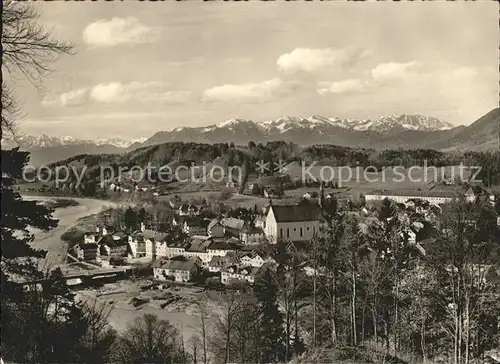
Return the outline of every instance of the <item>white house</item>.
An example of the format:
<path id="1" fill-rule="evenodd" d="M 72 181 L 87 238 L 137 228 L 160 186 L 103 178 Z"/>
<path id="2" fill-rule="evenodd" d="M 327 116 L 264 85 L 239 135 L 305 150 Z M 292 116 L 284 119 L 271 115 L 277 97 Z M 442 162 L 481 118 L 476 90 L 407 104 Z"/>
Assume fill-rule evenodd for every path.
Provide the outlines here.
<path id="1" fill-rule="evenodd" d="M 155 279 L 162 280 L 167 280 L 170 278 L 177 282 L 188 282 L 194 279 L 199 273 L 201 264 L 200 259 L 195 257 L 193 258 L 178 258 L 164 261 L 158 260 L 153 263 L 153 274 Z"/>
<path id="2" fill-rule="evenodd" d="M 256 254 L 245 254 L 247 255 L 243 255 L 240 259 L 240 263 L 242 266 L 261 267 L 265 262 L 265 261 L 260 255 Z"/>
<path id="3" fill-rule="evenodd" d="M 366 201 L 380 201 L 386 199 L 390 199 L 398 203 L 406 203 L 410 200 L 423 200 L 433 204 L 440 205 L 452 202 L 453 200 L 457 199 L 461 196 L 464 196 L 467 202 L 473 202 L 476 198 L 476 197 L 471 187 L 464 193 L 458 190 L 397 190 L 391 191 L 381 190 L 377 190 L 365 195 Z"/>
<path id="4" fill-rule="evenodd" d="M 162 243 L 166 237 L 166 234 L 157 232 L 152 230 L 144 229 L 145 230 L 136 232 L 129 236 L 128 240 L 128 244 L 130 248 L 131 254 L 133 258 L 142 258 L 147 257 L 154 258 L 156 251 L 156 245 Z"/>
<path id="5" fill-rule="evenodd" d="M 197 257 L 200 259 L 202 267 L 208 267 L 213 257 L 217 256 L 224 257 L 230 252 L 235 251 L 235 247 L 226 243 L 218 242 L 214 242 L 211 238 L 202 236 L 193 236 L 189 244 L 185 245 L 177 244 L 168 244 L 164 242 L 156 244 L 156 257 L 161 257 L 172 258 L 177 256 L 192 257 Z"/>
<path id="6" fill-rule="evenodd" d="M 199 215 L 199 211 L 198 207 L 192 204 L 184 204 L 179 207 L 179 209 L 178 214 L 181 216 L 195 216 Z"/>
<path id="7" fill-rule="evenodd" d="M 249 283 L 251 284 L 255 282 L 256 275 L 260 268 L 256 267 L 239 267 L 235 265 L 227 267 L 221 270 L 221 283 L 225 285 L 229 284 L 233 281 L 237 281 Z"/>
<path id="8" fill-rule="evenodd" d="M 276 243 L 280 241 L 311 241 L 319 229 L 319 223 L 320 211 L 319 206 L 312 204 L 300 204 L 298 205 L 270 205 L 267 215 L 265 225 L 265 233 L 267 240 L 271 243 Z"/>

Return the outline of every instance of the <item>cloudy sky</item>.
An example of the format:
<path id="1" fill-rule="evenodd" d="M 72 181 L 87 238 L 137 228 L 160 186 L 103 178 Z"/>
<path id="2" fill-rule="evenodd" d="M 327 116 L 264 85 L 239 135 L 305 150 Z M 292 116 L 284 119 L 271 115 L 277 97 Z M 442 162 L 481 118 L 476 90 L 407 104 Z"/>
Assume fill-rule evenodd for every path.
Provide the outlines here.
<path id="1" fill-rule="evenodd" d="M 376 118 L 384 115 L 417 113 L 437 117 L 455 124 L 468 124 L 498 105 L 499 86 L 498 75 L 498 7 L 495 2 L 456 2 L 350 3 L 328 2 L 267 3 L 257 2 L 237 3 L 171 2 L 154 3 L 126 2 L 67 2 L 37 3 L 42 22 L 52 29 L 54 36 L 74 43 L 76 55 L 62 57 L 55 66 L 58 70 L 46 79 L 42 89 L 37 90 L 27 83 L 17 83 L 16 90 L 26 112 L 22 126 L 27 133 L 45 133 L 56 136 L 70 135 L 80 138 L 119 137 L 130 139 L 150 136 L 160 130 L 168 130 L 181 126 L 198 126 L 218 123 L 233 117 L 263 121 L 286 115 L 297 116 L 323 115 L 327 117 Z"/>

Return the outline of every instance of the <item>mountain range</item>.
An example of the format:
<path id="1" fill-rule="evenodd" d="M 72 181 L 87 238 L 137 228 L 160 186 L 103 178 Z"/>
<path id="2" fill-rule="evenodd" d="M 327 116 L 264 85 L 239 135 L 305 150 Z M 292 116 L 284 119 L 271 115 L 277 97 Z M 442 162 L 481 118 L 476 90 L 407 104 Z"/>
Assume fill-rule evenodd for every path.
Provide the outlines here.
<path id="1" fill-rule="evenodd" d="M 122 153 L 142 147 L 171 142 L 224 143 L 231 141 L 237 144 L 247 144 L 250 140 L 257 143 L 278 140 L 283 140 L 302 145 L 319 144 L 331 144 L 345 146 L 381 149 L 407 148 L 405 149 L 473 150 L 498 149 L 499 137 L 500 109 L 496 108 L 468 126 L 455 126 L 437 118 L 418 115 L 387 116 L 371 120 L 329 118 L 317 115 L 308 117 L 282 117 L 275 120 L 260 122 L 243 119 L 230 119 L 215 125 L 199 127 L 181 127 L 168 131 L 159 131 L 149 138 L 143 138 L 129 141 L 117 138 L 92 140 L 83 140 L 70 137 L 31 136 L 27 135 L 17 138 L 17 143 L 23 149 L 31 152 L 31 163 L 37 165 L 64 159 L 80 154 Z"/>

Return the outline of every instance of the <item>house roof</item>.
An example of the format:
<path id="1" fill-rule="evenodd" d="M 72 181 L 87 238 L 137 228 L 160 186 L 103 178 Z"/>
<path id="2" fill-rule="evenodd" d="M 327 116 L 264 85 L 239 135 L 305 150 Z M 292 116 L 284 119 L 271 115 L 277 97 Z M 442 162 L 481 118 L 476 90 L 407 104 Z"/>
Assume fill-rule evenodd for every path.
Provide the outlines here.
<path id="1" fill-rule="evenodd" d="M 167 234 L 152 230 L 148 229 L 146 229 L 142 234 L 144 238 L 149 239 L 151 239 L 157 242 L 161 242 L 162 241 L 166 238 Z"/>
<path id="2" fill-rule="evenodd" d="M 81 243 L 76 245 L 77 247 L 83 250 L 94 250 L 98 248 L 98 244 L 94 243 Z"/>
<path id="3" fill-rule="evenodd" d="M 205 219 L 197 216 L 195 217 L 186 217 L 182 222 L 188 226 L 192 226 L 207 227 L 210 221 L 211 220 Z"/>
<path id="4" fill-rule="evenodd" d="M 162 260 L 158 260 L 153 263 L 153 267 L 158 268 L 185 271 L 189 271 L 198 265 L 199 258 L 193 259 L 182 259 L 178 259 Z"/>
<path id="5" fill-rule="evenodd" d="M 245 221 L 240 219 L 230 217 L 228 218 L 224 218 L 220 221 L 223 226 L 227 228 L 237 229 L 238 230 L 242 229 L 245 224 Z"/>
<path id="6" fill-rule="evenodd" d="M 253 226 L 246 225 L 242 228 L 242 232 L 244 232 L 250 234 L 263 234 L 264 232 L 262 228 L 257 227 Z"/>
<path id="7" fill-rule="evenodd" d="M 211 221 L 210 222 L 208 225 L 207 230 L 211 230 L 212 228 L 218 224 L 222 225 L 220 221 L 216 219 L 215 219 Z"/>
<path id="8" fill-rule="evenodd" d="M 299 205 L 271 205 L 270 209 L 273 211 L 275 218 L 277 222 L 291 222 L 314 221 L 318 221 L 320 214 L 320 207 L 312 204 L 301 204 Z"/>
<path id="9" fill-rule="evenodd" d="M 221 241 L 215 240 L 217 241 L 212 241 L 208 247 L 208 249 L 213 250 L 236 250 L 236 248 L 233 244 L 229 244 L 229 243 L 225 241 Z"/>
<path id="10" fill-rule="evenodd" d="M 224 267 L 223 271 L 228 272 L 231 268 L 233 269 L 233 273 L 238 274 L 244 274 L 246 271 L 246 275 L 252 276 L 256 275 L 260 268 L 256 267 L 249 266 L 229 265 L 225 267 Z"/>
<path id="11" fill-rule="evenodd" d="M 105 235 L 100 238 L 97 242 L 98 245 L 104 245 L 104 244 L 110 247 L 110 248 L 114 247 L 123 246 L 127 244 L 129 240 L 125 237 L 119 239 L 115 239 L 111 236 L 109 235 Z"/>
<path id="12" fill-rule="evenodd" d="M 227 257 L 223 256 L 213 256 L 210 262 L 209 263 L 210 266 L 215 267 L 222 267 L 229 263 L 229 259 Z"/>
<path id="13" fill-rule="evenodd" d="M 211 245 L 211 241 L 209 240 L 198 239 L 194 238 L 195 239 L 191 239 L 189 246 L 186 251 L 197 252 L 205 252 L 207 248 Z"/>

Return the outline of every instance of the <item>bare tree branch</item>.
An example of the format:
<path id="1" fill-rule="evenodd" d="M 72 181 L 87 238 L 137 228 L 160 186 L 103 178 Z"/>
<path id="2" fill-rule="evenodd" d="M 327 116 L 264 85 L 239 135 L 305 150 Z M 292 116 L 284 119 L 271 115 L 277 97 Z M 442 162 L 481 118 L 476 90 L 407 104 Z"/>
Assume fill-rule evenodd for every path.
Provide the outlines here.
<path id="1" fill-rule="evenodd" d="M 39 14 L 34 8 L 27 4 L 14 1 L 4 1 L 1 13 L 2 20 L 1 24 L 2 64 L 2 74 L 4 67 L 14 80 L 16 72 L 20 72 L 26 79 L 36 87 L 40 86 L 43 78 L 47 73 L 56 70 L 50 67 L 60 54 L 73 54 L 73 44 L 53 39 L 50 31 L 38 24 Z M 6 83 L 2 76 L 2 94 L 1 101 L 2 117 L 1 121 L 2 139 L 15 136 L 15 123 L 21 115 L 12 90 Z"/>

